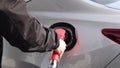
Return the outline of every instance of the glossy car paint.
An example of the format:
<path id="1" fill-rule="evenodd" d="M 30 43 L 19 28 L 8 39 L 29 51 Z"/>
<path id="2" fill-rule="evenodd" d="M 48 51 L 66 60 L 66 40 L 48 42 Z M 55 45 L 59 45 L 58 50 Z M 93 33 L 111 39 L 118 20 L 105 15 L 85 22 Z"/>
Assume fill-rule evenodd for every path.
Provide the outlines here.
<path id="1" fill-rule="evenodd" d="M 120 0 L 90 0 L 96 2 L 96 3 L 105 4 L 103 5 L 107 4 L 112 3 Z"/>
<path id="2" fill-rule="evenodd" d="M 76 47 L 69 51 L 64 54 L 58 66 L 58 68 L 119 68 L 120 66 L 118 62 L 120 62 L 120 56 L 118 56 L 110 63 L 109 63 L 114 57 L 120 53 L 120 45 L 114 42 L 102 35 L 101 30 L 104 28 L 120 28 L 120 18 L 119 14 L 120 14 L 119 10 L 115 10 L 110 8 L 105 7 L 105 6 L 94 3 L 88 0 L 84 1 L 85 0 L 34 0 L 28 3 L 27 4 L 29 13 L 33 16 L 37 18 L 43 25 L 49 27 L 51 24 L 59 22 L 67 22 L 73 25 L 77 29 L 78 35 L 79 40 L 77 41 L 80 42 L 76 44 Z M 3 68 L 48 68 L 50 55 L 51 55 L 51 52 L 41 53 L 24 53 L 22 52 L 18 49 L 14 47 L 10 46 L 10 45 L 4 38 L 4 51 L 3 64 Z"/>

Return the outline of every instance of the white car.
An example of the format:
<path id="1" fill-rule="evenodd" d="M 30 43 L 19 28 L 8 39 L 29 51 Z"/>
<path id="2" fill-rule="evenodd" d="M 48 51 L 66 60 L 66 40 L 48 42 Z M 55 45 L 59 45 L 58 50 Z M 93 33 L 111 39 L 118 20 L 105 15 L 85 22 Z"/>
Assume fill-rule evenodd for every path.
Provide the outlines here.
<path id="1" fill-rule="evenodd" d="M 27 5 L 29 14 L 30 14 L 38 19 L 43 25 L 48 27 L 53 24 L 59 22 L 66 22 L 71 24 L 76 28 L 78 35 L 78 39 L 79 39 L 77 44 L 74 48 L 67 52 L 65 52 L 59 64 L 58 63 L 58 68 L 120 68 L 120 47 L 119 43 L 120 39 L 119 40 L 120 34 L 120 13 L 119 6 L 120 4 L 115 4 L 119 2 L 119 0 L 73 0 L 33 0 L 27 3 Z M 18 49 L 14 47 L 10 46 L 10 44 L 5 40 L 4 39 L 4 44 L 3 63 L 2 61 L 3 68 L 48 68 L 51 52 L 41 53 L 24 53 L 22 52 Z M 115 41 L 116 40 L 111 38 L 113 34 L 115 34 L 115 37 L 119 39 L 118 40 L 117 43 L 113 41 Z M 114 31 L 113 32 L 111 31 L 112 29 L 116 29 L 119 31 L 114 33 Z M 108 30 L 105 29 L 110 29 L 110 33 Z M 29 0 L 25 0 L 27 1 Z"/>

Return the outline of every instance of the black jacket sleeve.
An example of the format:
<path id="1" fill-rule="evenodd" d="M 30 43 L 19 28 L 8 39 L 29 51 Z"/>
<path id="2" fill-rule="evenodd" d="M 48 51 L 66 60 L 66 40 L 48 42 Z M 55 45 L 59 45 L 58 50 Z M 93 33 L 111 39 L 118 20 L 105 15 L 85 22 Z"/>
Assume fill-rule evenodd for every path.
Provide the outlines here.
<path id="1" fill-rule="evenodd" d="M 0 14 L 1 15 L 0 18 L 2 22 L 0 22 L 0 32 L 2 33 L 3 37 L 5 37 L 7 41 L 11 43 L 11 45 L 17 47 L 23 51 L 26 52 L 41 52 L 50 51 L 58 47 L 59 43 L 59 37 L 58 39 L 57 35 L 53 29 L 47 28 L 41 25 L 38 20 L 34 18 L 29 16 L 26 10 L 26 2 L 25 4 L 24 0 L 3 0 L 2 3 L 3 5 L 4 3 L 4 6 L 2 5 L 4 8 L 2 9 L 0 8 L 1 9 Z"/>

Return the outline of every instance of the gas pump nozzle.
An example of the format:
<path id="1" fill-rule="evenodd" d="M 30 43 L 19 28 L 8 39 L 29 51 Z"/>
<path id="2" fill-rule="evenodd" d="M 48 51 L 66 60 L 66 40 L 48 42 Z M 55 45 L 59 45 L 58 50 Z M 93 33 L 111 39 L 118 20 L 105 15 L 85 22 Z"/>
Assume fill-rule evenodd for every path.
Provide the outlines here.
<path id="1" fill-rule="evenodd" d="M 50 64 L 49 68 L 56 68 L 58 64 L 58 63 L 60 60 L 60 55 L 55 51 L 54 50 L 50 58 Z M 64 40 L 65 38 L 65 32 L 67 32 L 63 29 L 59 29 L 61 28 L 55 30 L 55 31 L 60 39 Z"/>

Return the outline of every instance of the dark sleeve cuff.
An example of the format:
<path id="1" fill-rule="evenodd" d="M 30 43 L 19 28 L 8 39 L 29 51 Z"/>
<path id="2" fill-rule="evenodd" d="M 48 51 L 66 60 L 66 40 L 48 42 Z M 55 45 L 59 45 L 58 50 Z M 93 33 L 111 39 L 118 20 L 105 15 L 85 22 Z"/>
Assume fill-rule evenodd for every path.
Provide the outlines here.
<path id="1" fill-rule="evenodd" d="M 53 49 L 55 49 L 59 47 L 60 41 L 58 37 L 56 31 L 55 33 L 56 38 L 55 36 L 55 38 L 57 43 L 54 47 Z"/>

